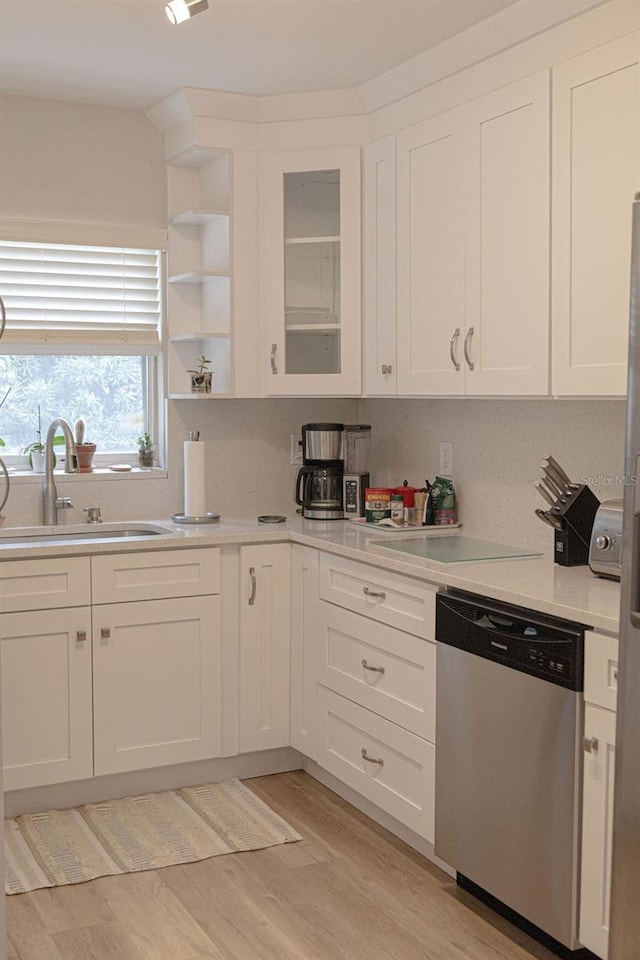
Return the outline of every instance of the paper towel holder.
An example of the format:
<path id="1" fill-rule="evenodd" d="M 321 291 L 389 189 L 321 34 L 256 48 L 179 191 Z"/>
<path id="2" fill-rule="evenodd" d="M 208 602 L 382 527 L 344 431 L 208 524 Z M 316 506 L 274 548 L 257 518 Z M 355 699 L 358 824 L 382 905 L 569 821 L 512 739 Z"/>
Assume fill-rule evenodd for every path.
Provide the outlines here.
<path id="1" fill-rule="evenodd" d="M 220 513 L 209 512 L 202 516 L 189 516 L 183 513 L 171 515 L 171 520 L 176 523 L 189 524 L 206 524 L 219 522 L 220 518 Z"/>

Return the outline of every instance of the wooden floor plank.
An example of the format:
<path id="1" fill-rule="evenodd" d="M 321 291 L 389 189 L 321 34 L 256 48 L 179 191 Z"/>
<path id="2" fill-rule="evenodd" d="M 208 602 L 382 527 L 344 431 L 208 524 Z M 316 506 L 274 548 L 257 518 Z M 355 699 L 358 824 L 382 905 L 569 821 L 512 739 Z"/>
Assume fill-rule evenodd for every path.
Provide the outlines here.
<path id="1" fill-rule="evenodd" d="M 11 960 L 554 960 L 553 955 L 463 891 L 436 866 L 301 770 L 247 781 L 247 785 L 303 835 L 302 842 L 208 859 L 152 872 L 104 878 L 74 887 L 57 888 L 8 898 Z"/>
<path id="2" fill-rule="evenodd" d="M 9 954 L 23 960 L 67 960 L 60 952 L 51 936 L 46 929 L 34 905 L 33 894 L 23 894 L 5 898 L 7 910 L 7 925 L 9 944 Z"/>

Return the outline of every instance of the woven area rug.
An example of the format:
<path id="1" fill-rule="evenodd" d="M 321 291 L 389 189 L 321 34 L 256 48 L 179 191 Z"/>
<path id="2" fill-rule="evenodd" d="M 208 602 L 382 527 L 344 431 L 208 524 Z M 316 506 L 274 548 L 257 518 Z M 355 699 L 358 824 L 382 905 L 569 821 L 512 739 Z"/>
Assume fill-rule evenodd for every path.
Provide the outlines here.
<path id="1" fill-rule="evenodd" d="M 150 870 L 180 863 L 194 862 L 230 852 L 255 850 L 303 838 L 238 779 L 231 779 L 220 783 L 195 786 L 159 793 L 130 797 L 63 810 L 24 815 L 5 821 L 5 846 L 6 894 L 17 894 L 40 888 L 80 883 L 103 876 Z"/>

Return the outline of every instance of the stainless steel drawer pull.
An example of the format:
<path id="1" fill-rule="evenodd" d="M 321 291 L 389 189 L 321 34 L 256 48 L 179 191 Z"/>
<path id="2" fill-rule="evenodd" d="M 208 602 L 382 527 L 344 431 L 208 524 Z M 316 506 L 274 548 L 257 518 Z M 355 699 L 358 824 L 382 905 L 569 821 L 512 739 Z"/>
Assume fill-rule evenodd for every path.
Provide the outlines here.
<path id="1" fill-rule="evenodd" d="M 599 744 L 598 738 L 593 737 L 583 737 L 583 747 L 584 751 L 588 753 L 597 752 Z"/>
<path id="2" fill-rule="evenodd" d="M 361 748 L 361 754 L 362 758 L 368 762 L 379 765 L 381 768 L 384 764 L 384 760 L 379 758 L 378 759 L 370 757 L 367 753 L 365 748 Z"/>
<path id="3" fill-rule="evenodd" d="M 471 360 L 469 354 L 469 347 L 471 339 L 474 333 L 474 327 L 470 326 L 464 340 L 464 356 L 468 366 L 470 370 L 474 371 L 474 364 Z"/>
<path id="4" fill-rule="evenodd" d="M 277 344 L 273 343 L 271 347 L 270 362 L 272 375 L 277 375 L 278 371 L 276 362 Z"/>
<path id="5" fill-rule="evenodd" d="M 460 371 L 460 363 L 456 359 L 455 352 L 460 334 L 460 329 L 458 326 L 454 331 L 454 332 L 451 338 L 449 347 L 450 357 L 452 363 L 456 371 Z"/>
<path id="6" fill-rule="evenodd" d="M 368 597 L 382 600 L 386 600 L 386 593 L 381 591 L 377 592 L 372 590 L 366 586 L 363 589 L 363 593 Z"/>
<path id="7" fill-rule="evenodd" d="M 101 640 L 102 639 L 109 639 L 110 637 L 110 628 L 106 627 L 102 627 L 100 631 Z"/>
<path id="8" fill-rule="evenodd" d="M 254 605 L 256 596 L 257 586 L 257 582 L 256 578 L 255 567 L 250 567 L 249 572 L 251 580 L 251 594 L 248 600 L 248 605 Z"/>
<path id="9" fill-rule="evenodd" d="M 385 667 L 380 667 L 370 666 L 367 662 L 367 660 L 363 658 L 361 661 L 361 663 L 364 669 L 372 672 L 376 672 L 382 675 L 385 673 Z"/>
<path id="10" fill-rule="evenodd" d="M 86 642 L 87 638 L 87 634 L 86 630 L 78 630 L 76 634 L 76 638 L 78 642 Z"/>

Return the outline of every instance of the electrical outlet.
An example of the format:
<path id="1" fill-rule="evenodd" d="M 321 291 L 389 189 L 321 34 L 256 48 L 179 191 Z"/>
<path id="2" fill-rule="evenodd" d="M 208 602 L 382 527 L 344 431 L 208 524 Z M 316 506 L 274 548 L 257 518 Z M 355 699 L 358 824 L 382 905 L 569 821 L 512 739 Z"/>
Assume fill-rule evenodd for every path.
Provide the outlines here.
<path id="1" fill-rule="evenodd" d="M 453 442 L 440 442 L 439 449 L 439 475 L 445 477 L 451 478 L 453 475 Z"/>
<path id="2" fill-rule="evenodd" d="M 293 465 L 302 465 L 303 460 L 302 449 L 302 439 L 301 435 L 295 434 L 290 434 L 290 463 Z"/>

